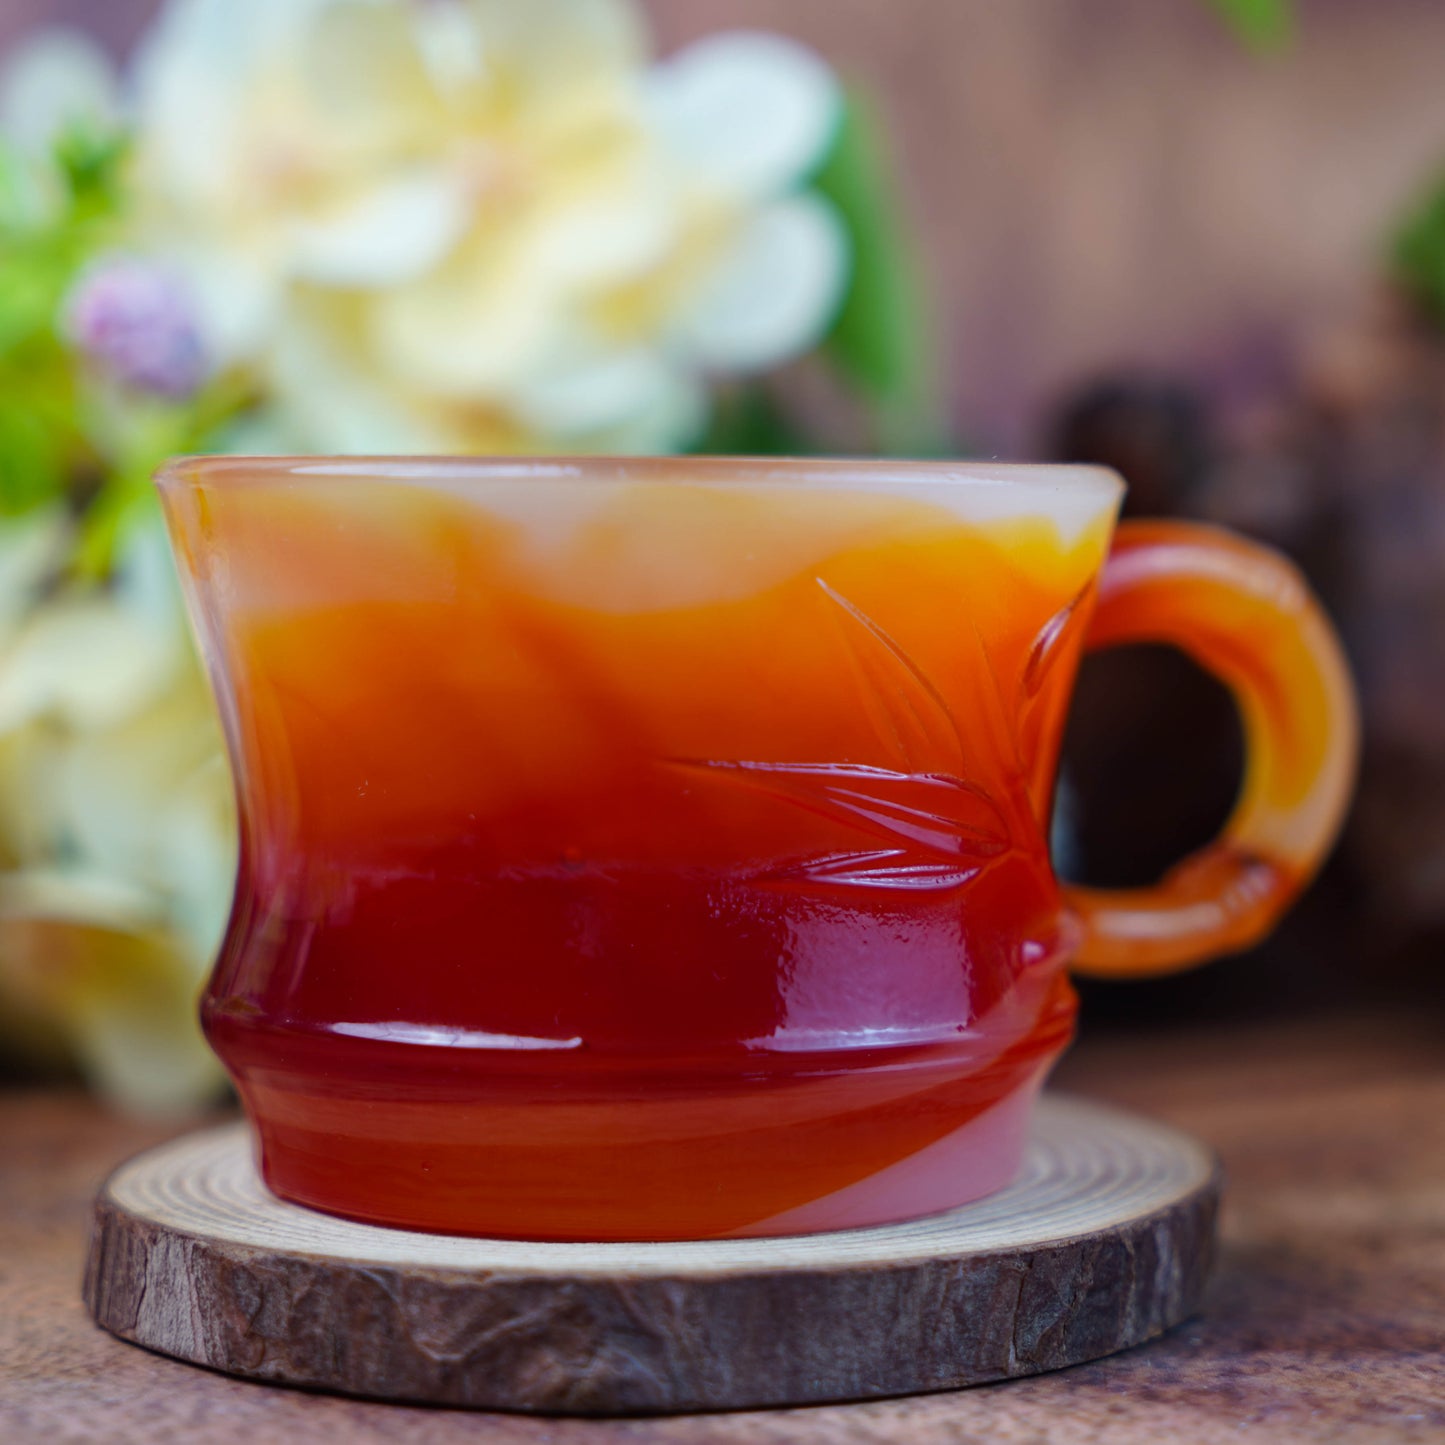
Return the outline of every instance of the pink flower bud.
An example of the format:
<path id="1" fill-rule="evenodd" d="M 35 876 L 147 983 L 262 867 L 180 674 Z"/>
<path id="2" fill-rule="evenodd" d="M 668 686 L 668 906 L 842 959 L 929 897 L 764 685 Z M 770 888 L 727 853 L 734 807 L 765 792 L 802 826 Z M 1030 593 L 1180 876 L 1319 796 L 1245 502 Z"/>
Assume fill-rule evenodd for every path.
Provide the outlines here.
<path id="1" fill-rule="evenodd" d="M 207 360 L 195 316 L 183 282 L 169 270 L 151 261 L 117 256 L 95 265 L 78 279 L 65 308 L 66 331 L 76 347 L 127 388 L 180 402 L 193 395 L 206 376 Z"/>

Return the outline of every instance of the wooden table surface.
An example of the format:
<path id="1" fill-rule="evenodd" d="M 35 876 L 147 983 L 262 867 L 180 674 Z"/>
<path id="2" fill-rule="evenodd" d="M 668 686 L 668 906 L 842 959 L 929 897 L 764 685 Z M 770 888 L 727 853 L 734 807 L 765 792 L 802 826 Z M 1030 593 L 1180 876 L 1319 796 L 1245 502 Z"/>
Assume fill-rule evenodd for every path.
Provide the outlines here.
<path id="1" fill-rule="evenodd" d="M 0 1439 L 6 1445 L 153 1442 L 407 1442 L 412 1445 L 491 1441 L 506 1445 L 787 1445 L 815 1441 L 841 1445 L 1071 1445 L 1075 1442 L 1445 1442 L 1445 1021 L 1417 1016 L 1249 1028 L 1086 1042 L 1065 1062 L 1060 1084 L 1160 1116 L 1205 1138 L 1221 1152 L 1230 1175 L 1222 1258 L 1203 1316 L 1162 1340 L 1111 1359 L 1047 1376 L 949 1394 L 849 1406 L 662 1419 L 561 1420 L 396 1407 L 244 1383 L 145 1353 L 97 1331 L 81 1311 L 79 1283 L 87 1208 L 96 1183 L 123 1157 L 175 1131 L 116 1120 L 78 1094 L 55 1091 L 0 1091 Z"/>

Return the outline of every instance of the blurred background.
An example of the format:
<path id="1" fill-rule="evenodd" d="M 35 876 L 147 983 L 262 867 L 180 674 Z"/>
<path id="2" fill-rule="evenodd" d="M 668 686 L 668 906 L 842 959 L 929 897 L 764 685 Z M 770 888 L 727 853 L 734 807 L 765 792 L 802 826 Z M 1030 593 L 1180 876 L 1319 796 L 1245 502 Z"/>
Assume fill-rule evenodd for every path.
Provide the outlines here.
<path id="1" fill-rule="evenodd" d="M 146 478 L 158 459 L 177 450 L 692 450 L 867 453 L 1103 461 L 1126 474 L 1130 514 L 1203 517 L 1278 545 L 1304 567 L 1340 625 L 1362 690 L 1367 736 L 1359 798 L 1336 856 L 1280 934 L 1254 953 L 1167 980 L 1085 988 L 1084 1030 L 1162 1029 L 1251 1016 L 1443 1006 L 1438 966 L 1445 939 L 1445 182 L 1445 6 L 1421 0 L 791 0 L 256 0 L 7 0 L 0 21 L 0 1061 L 11 1072 L 72 1068 L 126 1107 L 154 1110 L 206 1097 L 217 1075 L 189 1020 L 229 898 L 233 822 L 215 729 L 179 616 Z M 1238 786 L 1239 725 L 1224 693 L 1178 654 L 1134 648 L 1087 663 L 1070 732 L 1058 846 L 1066 872 L 1099 885 L 1147 882 L 1219 828 Z M 508 75 L 506 104 L 487 89 L 488 66 Z"/>

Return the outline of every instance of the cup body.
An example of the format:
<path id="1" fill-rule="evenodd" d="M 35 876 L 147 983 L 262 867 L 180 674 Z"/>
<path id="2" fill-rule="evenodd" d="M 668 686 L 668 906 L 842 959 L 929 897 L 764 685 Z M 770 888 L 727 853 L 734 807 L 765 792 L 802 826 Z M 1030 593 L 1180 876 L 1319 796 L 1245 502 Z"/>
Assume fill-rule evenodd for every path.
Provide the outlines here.
<path id="1" fill-rule="evenodd" d="M 942 1210 L 1000 1187 L 1017 1170 L 1032 1096 L 1070 1036 L 1075 1004 L 1064 969 L 1076 936 L 1048 858 L 1052 785 L 1091 592 L 1108 552 L 1121 486 L 1111 473 L 1084 468 L 676 459 L 555 461 L 182 459 L 159 482 L 182 577 L 226 726 L 240 806 L 242 849 L 234 915 L 202 1008 L 205 1027 L 255 1123 L 271 1188 L 306 1205 L 386 1224 L 438 1231 L 560 1239 L 678 1238 L 798 1232 L 876 1223 Z"/>

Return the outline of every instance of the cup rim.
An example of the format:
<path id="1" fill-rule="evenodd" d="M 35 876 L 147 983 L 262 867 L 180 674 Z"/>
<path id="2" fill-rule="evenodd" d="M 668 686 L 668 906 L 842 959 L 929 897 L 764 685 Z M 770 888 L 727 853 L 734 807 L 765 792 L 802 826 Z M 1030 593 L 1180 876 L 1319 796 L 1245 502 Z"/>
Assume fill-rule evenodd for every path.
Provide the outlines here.
<path id="1" fill-rule="evenodd" d="M 163 489 L 219 482 L 234 486 L 283 474 L 299 480 L 350 476 L 405 481 L 514 481 L 530 483 L 589 480 L 635 481 L 687 480 L 713 484 L 848 485 L 888 483 L 978 487 L 995 486 L 1092 491 L 1102 499 L 1122 497 L 1126 484 L 1115 470 L 1098 464 L 977 460 L 918 460 L 842 457 L 777 457 L 668 454 L 648 456 L 590 455 L 523 456 L 403 455 L 299 455 L 188 454 L 170 458 L 155 473 L 156 484 Z"/>

